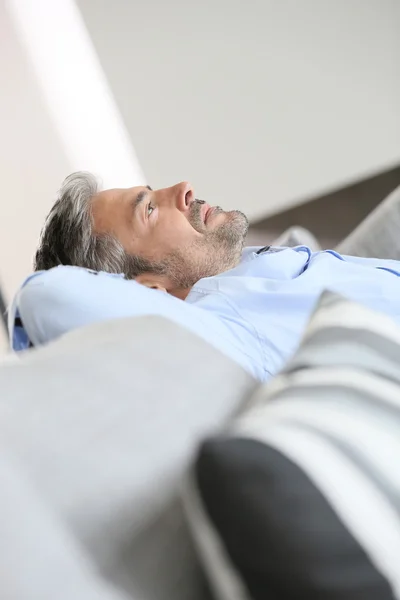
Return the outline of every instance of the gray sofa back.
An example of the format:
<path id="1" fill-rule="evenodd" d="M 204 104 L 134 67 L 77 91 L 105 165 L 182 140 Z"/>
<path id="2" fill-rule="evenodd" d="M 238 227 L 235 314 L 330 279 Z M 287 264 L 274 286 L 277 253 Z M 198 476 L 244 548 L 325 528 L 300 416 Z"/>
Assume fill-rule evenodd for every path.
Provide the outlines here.
<path id="1" fill-rule="evenodd" d="M 76 331 L 41 349 L 29 351 L 17 362 L 0 366 L 0 427 L 3 446 L 40 495 L 107 581 L 132 598 L 171 600 L 203 598 L 202 577 L 192 547 L 178 498 L 182 477 L 199 441 L 219 429 L 239 408 L 256 387 L 256 382 L 238 366 L 194 335 L 161 318 L 147 317 L 101 323 Z"/>

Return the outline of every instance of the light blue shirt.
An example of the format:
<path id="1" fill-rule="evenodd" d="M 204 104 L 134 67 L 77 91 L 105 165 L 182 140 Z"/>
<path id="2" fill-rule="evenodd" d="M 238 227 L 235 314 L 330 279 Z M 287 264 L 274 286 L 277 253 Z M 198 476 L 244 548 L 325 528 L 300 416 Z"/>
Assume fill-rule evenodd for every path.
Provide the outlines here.
<path id="1" fill-rule="evenodd" d="M 92 272 L 86 269 L 65 266 L 33 274 L 24 284 L 15 297 L 9 316 L 9 325 L 12 347 L 21 351 L 31 343 L 35 345 L 45 344 L 71 330 L 98 321 L 131 316 L 156 315 L 165 317 L 195 333 L 241 365 L 256 378 L 263 381 L 280 370 L 296 348 L 309 318 L 321 293 L 327 289 L 338 293 L 391 316 L 400 324 L 400 262 L 394 261 L 344 257 L 333 251 L 313 252 L 305 246 L 294 248 L 272 248 L 263 252 L 256 248 L 245 248 L 241 262 L 236 268 L 216 276 L 200 280 L 192 289 L 185 302 L 163 292 L 149 289 L 133 281 L 126 281 L 123 276 Z"/>

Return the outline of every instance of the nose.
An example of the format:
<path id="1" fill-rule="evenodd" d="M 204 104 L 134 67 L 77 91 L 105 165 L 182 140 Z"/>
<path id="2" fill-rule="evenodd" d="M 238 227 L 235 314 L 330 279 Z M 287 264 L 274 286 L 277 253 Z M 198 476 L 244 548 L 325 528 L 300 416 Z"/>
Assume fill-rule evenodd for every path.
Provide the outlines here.
<path id="1" fill-rule="evenodd" d="M 188 182 L 182 182 L 174 186 L 176 207 L 182 212 L 188 211 L 191 205 L 195 199 L 194 190 L 193 186 Z"/>

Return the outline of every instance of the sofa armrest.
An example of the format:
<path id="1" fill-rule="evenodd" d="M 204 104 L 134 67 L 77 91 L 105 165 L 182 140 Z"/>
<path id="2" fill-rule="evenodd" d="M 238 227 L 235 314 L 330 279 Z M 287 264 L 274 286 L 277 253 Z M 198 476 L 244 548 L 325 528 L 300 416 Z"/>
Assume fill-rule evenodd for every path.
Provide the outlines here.
<path id="1" fill-rule="evenodd" d="M 340 244 L 337 249 L 342 254 L 356 256 L 369 257 L 385 259 L 395 259 L 400 260 L 400 186 L 399 186 Z"/>

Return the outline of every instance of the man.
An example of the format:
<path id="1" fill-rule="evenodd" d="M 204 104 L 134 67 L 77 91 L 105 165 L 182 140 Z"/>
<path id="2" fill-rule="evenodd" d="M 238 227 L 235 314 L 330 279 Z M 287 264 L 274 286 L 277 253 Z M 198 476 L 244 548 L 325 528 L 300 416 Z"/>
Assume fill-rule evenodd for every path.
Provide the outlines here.
<path id="1" fill-rule="evenodd" d="M 264 380 L 281 368 L 295 348 L 318 298 L 324 289 L 330 289 L 382 311 L 400 321 L 400 262 L 343 257 L 332 251 L 313 253 L 306 247 L 291 249 L 243 248 L 248 226 L 246 216 L 237 211 L 228 212 L 195 199 L 193 188 L 186 182 L 156 192 L 147 187 L 100 191 L 95 177 L 86 173 L 76 173 L 67 178 L 45 223 L 35 261 L 36 275 L 31 276 L 16 296 L 11 318 L 17 317 L 17 326 L 11 323 L 13 347 L 18 349 L 47 342 L 72 329 L 95 321 L 136 315 L 157 314 L 170 318 L 198 334 L 235 360 L 260 380 Z"/>
<path id="2" fill-rule="evenodd" d="M 35 260 L 35 270 L 45 270 L 60 264 L 83 266 L 92 269 L 125 274 L 128 279 L 152 280 L 152 275 L 162 276 L 168 293 L 180 297 L 185 296 L 193 285 L 202 278 L 218 274 L 236 266 L 240 259 L 248 224 L 246 216 L 238 211 L 225 212 L 219 207 L 211 207 L 203 201 L 195 199 L 193 189 L 189 183 L 183 182 L 169 188 L 154 191 L 149 187 L 137 187 L 99 192 L 99 184 L 95 177 L 87 173 L 76 173 L 67 178 L 63 184 L 59 196 L 47 219 Z"/>

